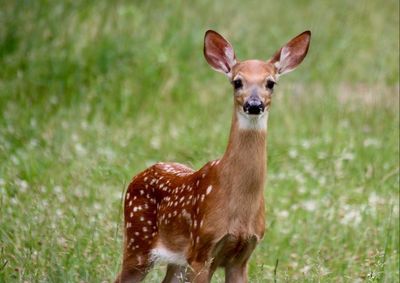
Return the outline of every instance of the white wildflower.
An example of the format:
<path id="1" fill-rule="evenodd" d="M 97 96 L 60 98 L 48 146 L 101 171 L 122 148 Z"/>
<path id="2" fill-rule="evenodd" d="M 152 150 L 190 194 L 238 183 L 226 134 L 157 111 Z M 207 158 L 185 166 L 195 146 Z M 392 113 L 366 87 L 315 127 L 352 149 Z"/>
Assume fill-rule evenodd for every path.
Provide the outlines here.
<path id="1" fill-rule="evenodd" d="M 296 181 L 300 184 L 304 184 L 306 181 L 305 177 L 301 174 L 296 174 L 298 175 L 294 175 L 296 176 L 294 177 Z"/>
<path id="2" fill-rule="evenodd" d="M 302 140 L 301 145 L 304 149 L 309 149 L 311 146 L 311 142 L 308 140 Z"/>
<path id="3" fill-rule="evenodd" d="M 86 121 L 82 121 L 81 124 L 81 128 L 85 130 L 88 129 L 88 123 Z"/>
<path id="4" fill-rule="evenodd" d="M 21 192 L 26 192 L 28 188 L 28 182 L 24 180 L 21 180 L 17 179 L 16 182 L 16 184 L 19 188 Z"/>
<path id="5" fill-rule="evenodd" d="M 281 210 L 283 211 L 279 211 L 277 214 L 278 217 L 281 218 L 285 219 L 286 218 L 289 216 L 289 212 L 286 210 Z"/>
<path id="6" fill-rule="evenodd" d="M 318 207 L 317 202 L 313 200 L 306 200 L 308 201 L 304 201 L 301 206 L 307 211 L 311 212 L 316 210 Z"/>
<path id="7" fill-rule="evenodd" d="M 99 211 L 101 209 L 101 205 L 100 204 L 96 202 L 96 203 L 93 204 L 93 206 L 94 210 Z"/>
<path id="8" fill-rule="evenodd" d="M 115 153 L 112 149 L 107 147 L 108 148 L 101 148 L 98 152 L 107 158 L 107 160 L 112 161 L 115 157 Z"/>
<path id="9" fill-rule="evenodd" d="M 18 158 L 14 155 L 12 155 L 10 159 L 11 159 L 12 163 L 15 165 L 19 165 L 20 162 Z"/>
<path id="10" fill-rule="evenodd" d="M 62 190 L 61 186 L 55 186 L 54 189 L 53 189 L 56 194 L 60 194 L 62 191 Z"/>
<path id="11" fill-rule="evenodd" d="M 301 194 L 305 194 L 306 192 L 306 188 L 302 186 L 301 185 L 298 189 L 298 192 Z"/>
<path id="12" fill-rule="evenodd" d="M 328 157 L 328 154 L 325 152 L 321 151 L 317 153 L 317 154 L 318 159 L 322 159 L 320 160 L 325 159 Z"/>
<path id="13" fill-rule="evenodd" d="M 344 152 L 346 153 L 343 153 L 341 157 L 343 160 L 347 160 L 350 161 L 354 159 L 355 157 L 355 155 L 354 154 L 349 152 Z"/>
<path id="14" fill-rule="evenodd" d="M 77 155 L 82 156 L 86 155 L 86 150 L 80 143 L 76 143 L 75 146 L 75 150 L 77 154 Z"/>
<path id="15" fill-rule="evenodd" d="M 179 135 L 179 131 L 178 127 L 177 127 L 173 125 L 172 125 L 170 129 L 170 134 L 172 138 L 177 139 Z"/>
<path id="16" fill-rule="evenodd" d="M 373 138 L 368 138 L 363 141 L 363 146 L 366 147 L 371 147 L 380 148 L 381 146 L 381 141 L 377 139 Z"/>
<path id="17" fill-rule="evenodd" d="M 37 139 L 33 139 L 29 141 L 28 147 L 31 149 L 36 148 L 38 144 L 38 143 Z"/>
<path id="18" fill-rule="evenodd" d="M 375 207 L 379 205 L 381 205 L 385 203 L 385 201 L 382 197 L 378 196 L 375 192 L 373 192 L 369 195 L 368 200 L 368 202 L 370 206 Z"/>
<path id="19" fill-rule="evenodd" d="M 71 137 L 71 138 L 73 142 L 77 142 L 79 140 L 79 136 L 75 133 L 73 133 Z"/>
<path id="20" fill-rule="evenodd" d="M 300 269 L 300 272 L 304 274 L 308 274 L 309 272 L 312 268 L 310 265 L 308 265 L 304 266 L 304 267 Z"/>
<path id="21" fill-rule="evenodd" d="M 298 151 L 295 149 L 290 149 L 288 153 L 289 157 L 293 159 L 297 157 L 298 155 Z"/>
<path id="22" fill-rule="evenodd" d="M 324 276 L 329 275 L 327 274 L 331 273 L 328 268 L 327 268 L 323 266 L 319 266 L 319 275 Z"/>
<path id="23" fill-rule="evenodd" d="M 63 211 L 60 209 L 56 209 L 55 213 L 57 217 L 61 218 L 63 215 Z"/>
<path id="24" fill-rule="evenodd" d="M 326 177 L 324 176 L 322 176 L 318 178 L 318 184 L 322 186 L 324 186 L 326 183 Z"/>
<path id="25" fill-rule="evenodd" d="M 340 121 L 339 122 L 339 126 L 343 128 L 348 128 L 350 124 L 348 120 L 342 120 Z"/>
<path id="26" fill-rule="evenodd" d="M 159 138 L 157 137 L 153 137 L 150 142 L 151 147 L 154 149 L 160 149 L 161 143 Z"/>
<path id="27" fill-rule="evenodd" d="M 358 226 L 361 222 L 362 220 L 362 216 L 359 210 L 352 208 L 348 208 L 345 210 L 347 210 L 340 221 L 341 224 L 346 225 Z"/>
<path id="28" fill-rule="evenodd" d="M 33 118 L 31 118 L 30 123 L 31 128 L 36 128 L 37 124 L 37 121 Z"/>

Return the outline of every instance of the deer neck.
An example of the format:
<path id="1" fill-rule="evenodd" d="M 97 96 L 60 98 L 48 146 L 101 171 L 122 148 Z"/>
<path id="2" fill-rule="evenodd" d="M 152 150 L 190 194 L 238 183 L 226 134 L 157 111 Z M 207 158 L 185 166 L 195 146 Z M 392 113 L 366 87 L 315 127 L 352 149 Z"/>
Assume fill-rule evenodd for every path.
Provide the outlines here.
<path id="1" fill-rule="evenodd" d="M 239 111 L 234 111 L 228 145 L 225 153 L 221 160 L 221 185 L 231 194 L 245 195 L 247 198 L 262 197 L 265 180 L 266 170 L 266 158 L 267 152 L 266 143 L 267 121 L 268 112 L 266 111 L 262 117 L 247 117 Z"/>

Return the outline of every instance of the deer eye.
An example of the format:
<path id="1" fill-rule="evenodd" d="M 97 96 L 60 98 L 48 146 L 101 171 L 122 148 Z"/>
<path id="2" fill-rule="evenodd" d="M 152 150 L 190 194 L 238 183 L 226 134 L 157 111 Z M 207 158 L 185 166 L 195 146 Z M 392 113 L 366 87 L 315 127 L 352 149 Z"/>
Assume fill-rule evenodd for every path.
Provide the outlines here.
<path id="1" fill-rule="evenodd" d="M 274 86 L 276 83 L 275 82 L 271 80 L 267 80 L 266 84 L 266 88 L 272 90 L 273 90 Z"/>
<path id="2" fill-rule="evenodd" d="M 232 82 L 232 83 L 234 87 L 235 90 L 237 90 L 243 87 L 243 84 L 241 79 L 237 79 Z"/>

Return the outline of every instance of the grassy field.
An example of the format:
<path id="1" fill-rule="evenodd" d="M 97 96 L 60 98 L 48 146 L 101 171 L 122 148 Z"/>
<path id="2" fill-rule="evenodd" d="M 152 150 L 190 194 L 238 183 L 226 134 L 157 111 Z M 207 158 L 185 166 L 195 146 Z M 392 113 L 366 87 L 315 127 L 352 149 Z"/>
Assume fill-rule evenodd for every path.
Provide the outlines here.
<path id="1" fill-rule="evenodd" d="M 205 62 L 202 53 L 204 31 L 212 27 L 230 39 L 239 58 L 269 58 L 275 50 L 292 37 L 307 29 L 312 30 L 313 36 L 309 55 L 299 69 L 283 78 L 276 90 L 269 121 L 268 144 L 268 179 L 265 191 L 268 215 L 266 236 L 251 258 L 249 282 L 399 282 L 399 2 L 394 0 L 382 1 L 260 1 L 181 1 L 1 1 L 0 18 L 0 282 L 93 282 L 112 281 L 120 266 L 122 238 L 122 194 L 131 177 L 156 161 L 177 161 L 199 168 L 207 161 L 222 155 L 226 145 L 231 117 L 231 88 L 224 76 L 213 72 Z M 147 277 L 146 282 L 159 282 L 165 266 L 160 266 Z M 223 282 L 223 274 L 219 271 L 212 282 Z"/>

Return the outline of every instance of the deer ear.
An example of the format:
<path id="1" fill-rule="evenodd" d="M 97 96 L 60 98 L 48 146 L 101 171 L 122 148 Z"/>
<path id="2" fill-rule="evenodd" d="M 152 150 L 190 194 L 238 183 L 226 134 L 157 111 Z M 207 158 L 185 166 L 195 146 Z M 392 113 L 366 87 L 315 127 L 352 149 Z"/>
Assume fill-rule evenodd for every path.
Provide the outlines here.
<path id="1" fill-rule="evenodd" d="M 219 34 L 212 30 L 208 30 L 205 35 L 204 42 L 204 54 L 205 58 L 210 66 L 217 71 L 224 73 L 229 76 L 231 75 L 232 68 L 236 63 L 236 57 L 233 49 L 230 43 Z"/>
<path id="2" fill-rule="evenodd" d="M 269 61 L 270 63 L 274 64 L 277 69 L 277 73 L 280 75 L 287 73 L 295 69 L 303 60 L 307 54 L 309 47 L 311 36 L 311 31 L 305 31 L 292 39 L 285 45 L 277 51 L 274 55 Z"/>

